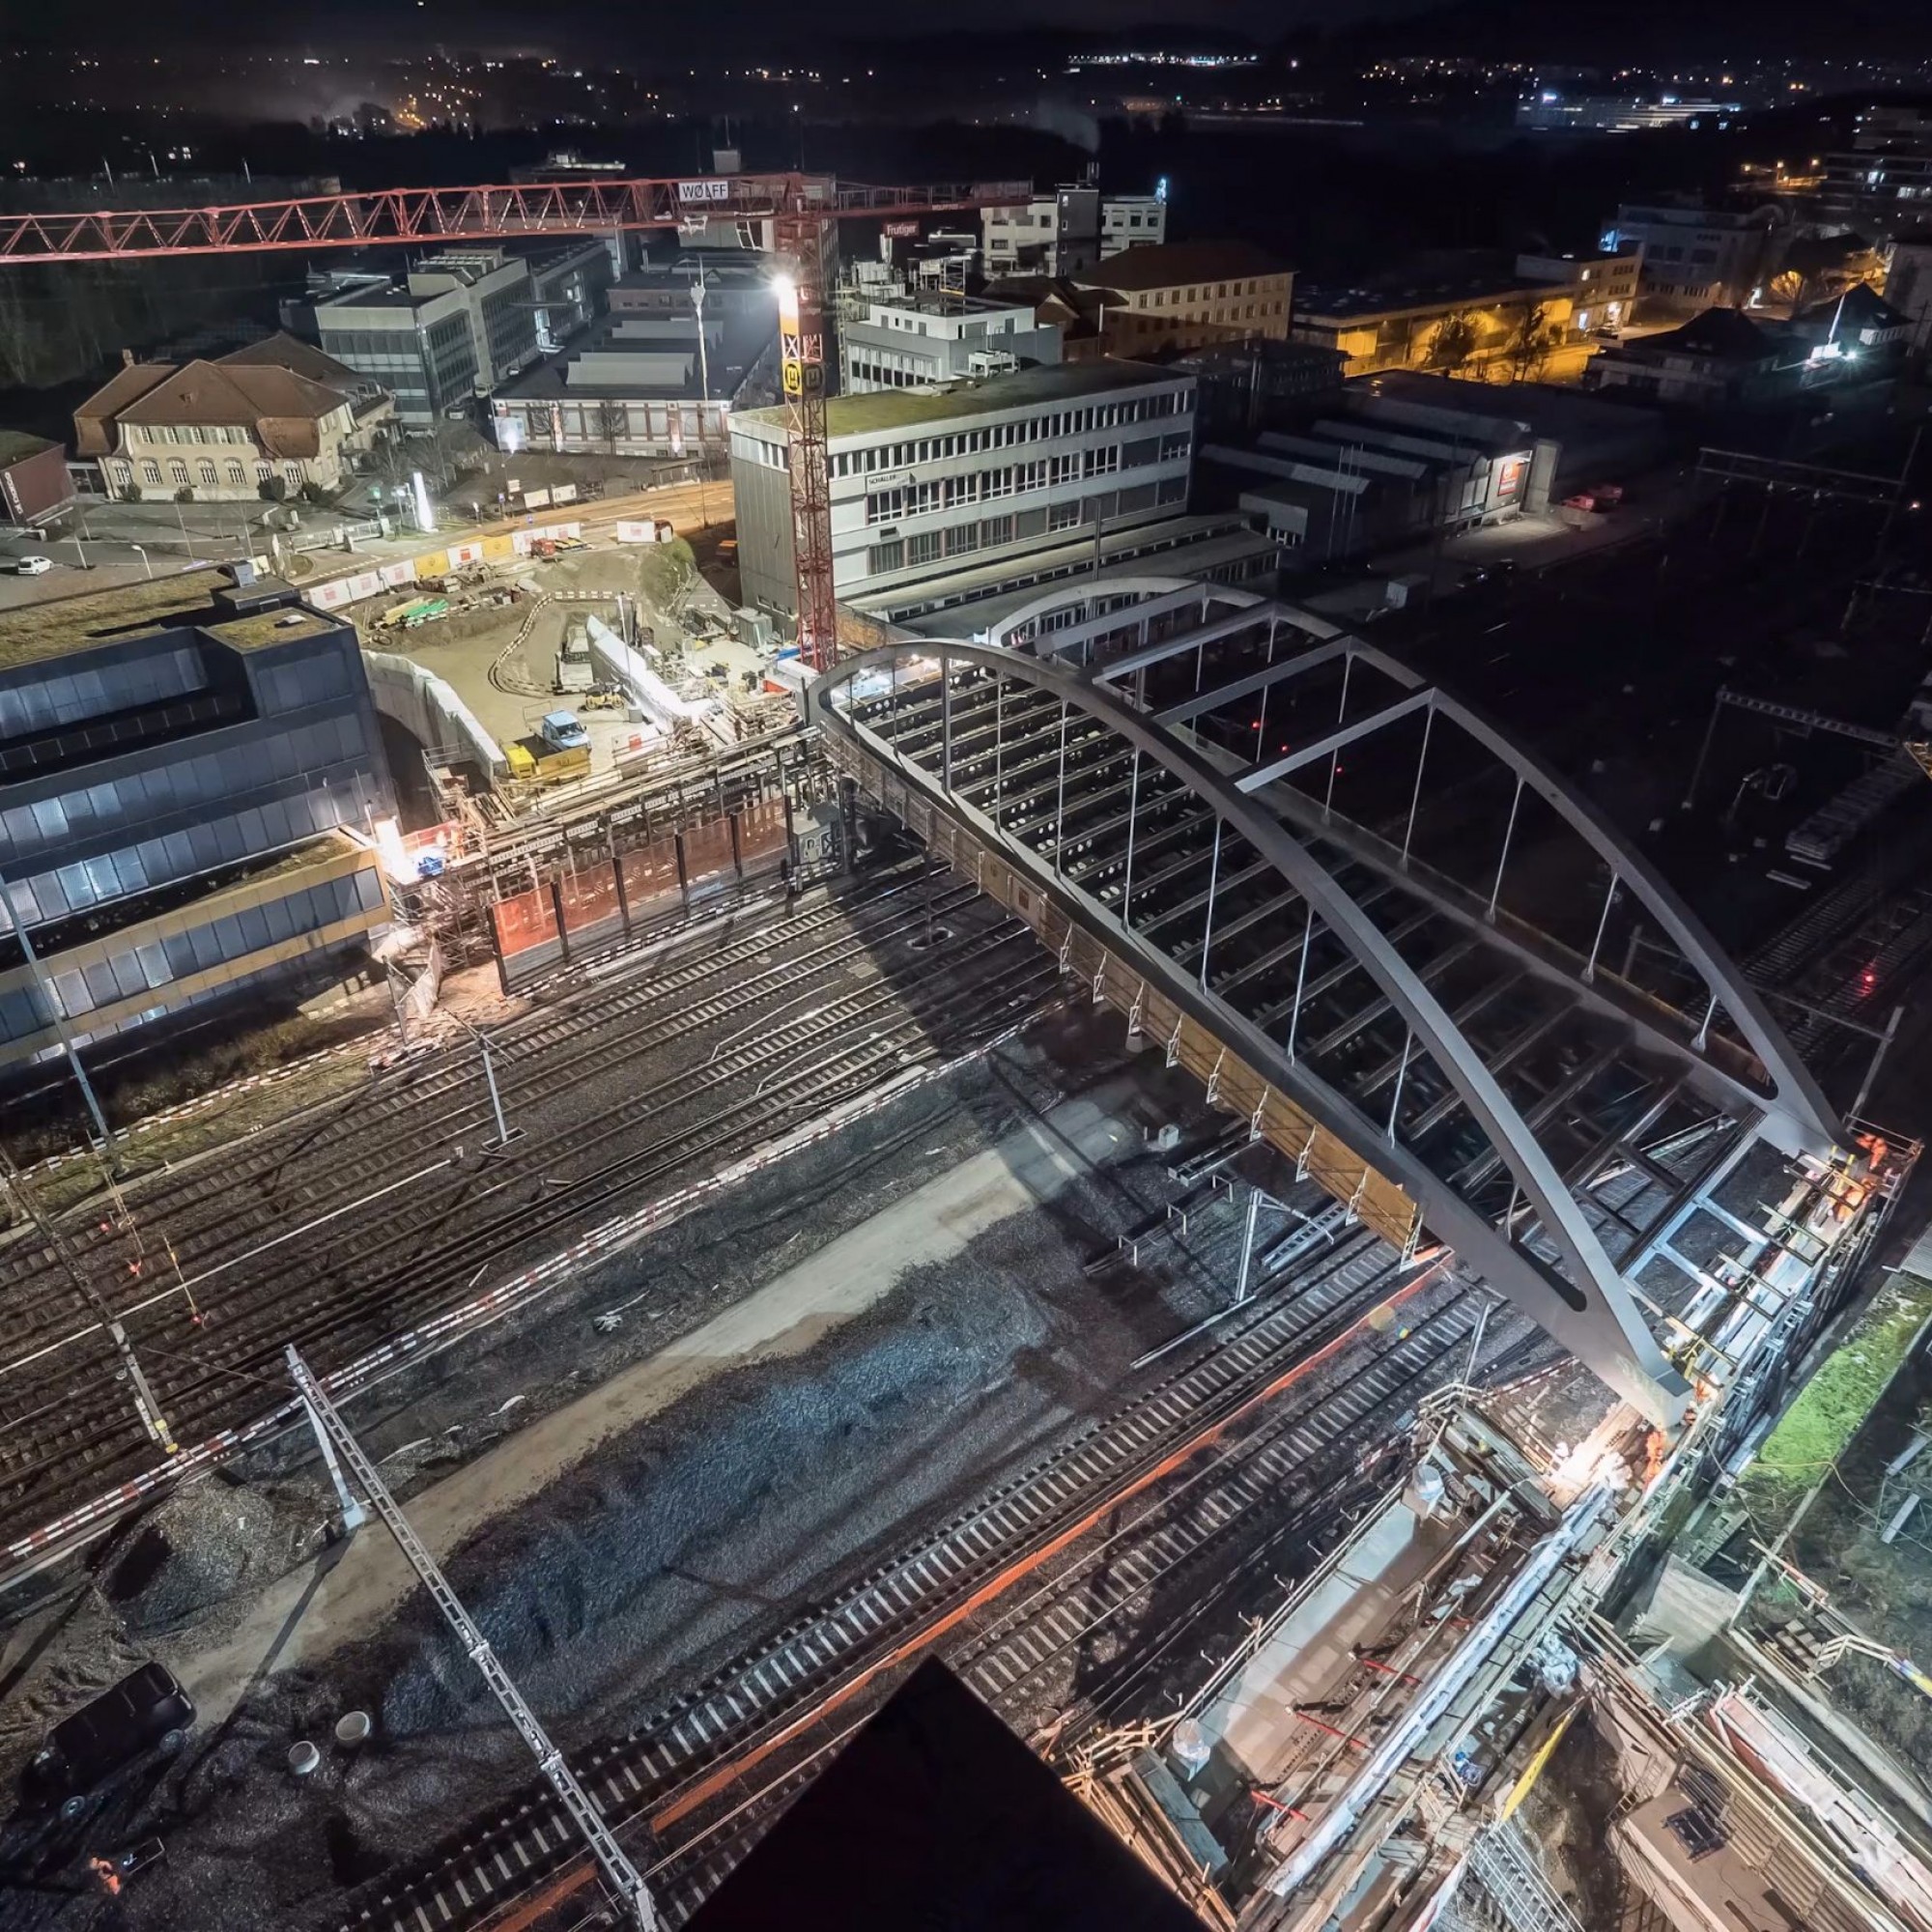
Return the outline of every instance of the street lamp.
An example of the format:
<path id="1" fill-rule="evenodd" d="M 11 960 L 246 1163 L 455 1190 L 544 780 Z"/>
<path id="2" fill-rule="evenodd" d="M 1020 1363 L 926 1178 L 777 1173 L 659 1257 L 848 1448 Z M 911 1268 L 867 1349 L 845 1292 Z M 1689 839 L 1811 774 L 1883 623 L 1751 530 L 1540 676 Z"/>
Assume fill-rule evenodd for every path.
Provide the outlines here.
<path id="1" fill-rule="evenodd" d="M 697 428 L 697 461 L 701 522 L 705 529 L 709 527 L 708 502 L 705 470 L 707 459 L 706 439 L 709 389 L 708 373 L 708 354 L 703 316 L 705 290 L 703 264 L 701 253 L 697 265 L 697 275 L 691 292 L 696 321 L 700 387 L 700 406 Z"/>
<path id="2" fill-rule="evenodd" d="M 146 578 L 152 580 L 154 573 L 152 563 L 145 546 L 130 542 L 128 547 L 141 555 L 146 569 Z"/>

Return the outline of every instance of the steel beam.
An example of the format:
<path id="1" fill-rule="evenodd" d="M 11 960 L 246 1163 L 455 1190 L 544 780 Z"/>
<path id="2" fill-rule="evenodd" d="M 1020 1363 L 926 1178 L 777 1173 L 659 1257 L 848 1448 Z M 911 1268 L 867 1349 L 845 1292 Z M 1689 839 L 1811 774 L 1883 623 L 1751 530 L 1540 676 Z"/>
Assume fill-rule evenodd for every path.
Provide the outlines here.
<path id="1" fill-rule="evenodd" d="M 1012 676 L 1054 693 L 1214 807 L 1220 817 L 1276 868 L 1378 984 L 1445 1077 L 1461 1091 L 1471 1116 L 1515 1176 L 1565 1264 L 1560 1274 L 1498 1230 L 1465 1199 L 1297 1060 L 1132 931 L 1110 910 L 1080 895 L 1070 908 L 1157 978 L 1171 999 L 1193 1008 L 1206 1024 L 1418 1201 L 1435 1231 L 1590 1366 L 1660 1422 L 1673 1422 L 1681 1411 L 1684 1385 L 1660 1350 L 1591 1225 L 1528 1125 L 1426 984 L 1319 858 L 1202 757 L 1094 680 L 984 646 L 952 645 L 961 663 L 1003 664 Z M 849 660 L 812 688 L 812 712 L 828 725 L 865 742 L 874 734 L 839 711 L 836 698 L 857 675 L 932 647 L 890 644 Z M 944 792 L 928 770 L 895 759 L 895 764 L 1052 890 L 1065 890 L 1052 869 L 1029 846 L 1009 837 L 968 803 Z"/>
<path id="2" fill-rule="evenodd" d="M 1248 794 L 1259 790 L 1304 766 L 1329 756 L 1357 740 L 1433 705 L 1433 690 L 1409 695 L 1393 704 L 1370 714 L 1287 754 L 1240 774 L 1236 781 L 1238 789 Z"/>

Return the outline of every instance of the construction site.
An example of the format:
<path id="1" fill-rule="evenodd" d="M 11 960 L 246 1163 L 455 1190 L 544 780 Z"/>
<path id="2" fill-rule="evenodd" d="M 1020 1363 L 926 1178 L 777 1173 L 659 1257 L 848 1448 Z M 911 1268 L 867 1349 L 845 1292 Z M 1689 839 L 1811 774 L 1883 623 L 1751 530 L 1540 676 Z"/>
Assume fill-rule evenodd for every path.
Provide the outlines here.
<path id="1" fill-rule="evenodd" d="M 993 204 L 1021 190 L 850 189 L 813 177 L 734 177 L 725 196 L 779 228 L 799 594 L 789 628 L 735 600 L 725 490 L 512 528 L 294 587 L 237 570 L 229 598 L 68 611 L 69 651 L 201 650 L 267 718 L 327 650 L 355 651 L 368 687 L 315 698 L 379 720 L 399 810 L 334 817 L 335 871 L 381 874 L 353 943 L 381 959 L 382 1046 L 183 1107 L 199 1140 L 132 1119 L 0 1172 L 12 1221 L 0 1251 L 0 1774 L 22 1790 L 0 1858 L 21 1927 L 580 1928 L 921 1921 L 943 1895 L 968 1923 L 1496 1932 L 1932 1932 L 1932 1791 L 1925 1778 L 1932 1242 L 1921 1177 L 1924 914 L 1901 853 L 1928 836 L 1916 626 L 1866 561 L 1896 539 L 1885 497 L 1713 467 L 1687 533 L 1363 636 L 1285 596 L 1171 576 L 1068 577 L 975 636 L 900 632 L 838 606 L 825 521 L 823 265 L 835 220 Z M 675 225 L 678 184 L 596 182 L 536 190 L 426 190 L 369 209 L 69 217 L 0 254 L 279 246 L 368 223 Z M 1796 609 L 1801 584 L 1859 655 L 1798 651 L 1742 706 L 1708 608 Z M 1608 631 L 1658 616 L 1597 698 L 1582 653 L 1523 681 L 1511 663 L 1578 584 Z M 80 1715 L 157 1668 L 151 1730 L 111 1776 L 82 1777 Z M 29 1077 L 81 1086 L 109 1031 L 69 1010 Z M 1806 570 L 1797 530 L 1822 513 L 1834 561 Z M 1678 542 L 1671 611 L 1639 570 Z"/>

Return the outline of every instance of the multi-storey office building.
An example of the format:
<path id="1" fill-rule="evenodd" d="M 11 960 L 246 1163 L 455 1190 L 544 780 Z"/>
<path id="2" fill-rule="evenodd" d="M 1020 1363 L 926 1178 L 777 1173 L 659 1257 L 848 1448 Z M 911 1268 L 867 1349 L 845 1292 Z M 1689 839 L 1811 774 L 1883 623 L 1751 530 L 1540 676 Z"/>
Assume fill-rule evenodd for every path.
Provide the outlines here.
<path id="1" fill-rule="evenodd" d="M 1010 558 L 1016 569 L 1038 544 L 1101 525 L 1110 529 L 1170 514 L 1186 500 L 1193 453 L 1194 380 L 1188 375 L 1131 362 L 1103 361 L 1032 369 L 937 392 L 889 391 L 833 399 L 827 406 L 835 584 L 841 599 L 907 583 L 973 558 L 989 566 Z M 788 615 L 796 609 L 785 412 L 742 412 L 731 420 L 731 447 L 741 574 L 746 602 Z"/>
<path id="2" fill-rule="evenodd" d="M 428 258 L 411 270 L 406 286 L 363 287 L 316 302 L 313 315 L 322 349 L 351 368 L 373 377 L 394 395 L 397 415 L 404 423 L 420 429 L 491 390 L 537 358 L 537 297 L 528 263 L 494 249 Z"/>
<path id="3" fill-rule="evenodd" d="M 990 372 L 987 364 L 1056 364 L 1062 359 L 1060 330 L 1037 321 L 1031 306 L 988 300 L 902 294 L 891 298 L 867 302 L 863 317 L 840 327 L 841 387 L 845 394 L 864 394 L 882 389 L 929 387 Z"/>
<path id="4" fill-rule="evenodd" d="M 388 917 L 370 833 L 394 809 L 374 709 L 354 628 L 300 607 L 287 584 L 226 585 L 203 573 L 0 614 L 0 1069 L 58 1052 L 62 1026 L 79 1043 L 127 1031 L 239 987 L 332 973 Z"/>

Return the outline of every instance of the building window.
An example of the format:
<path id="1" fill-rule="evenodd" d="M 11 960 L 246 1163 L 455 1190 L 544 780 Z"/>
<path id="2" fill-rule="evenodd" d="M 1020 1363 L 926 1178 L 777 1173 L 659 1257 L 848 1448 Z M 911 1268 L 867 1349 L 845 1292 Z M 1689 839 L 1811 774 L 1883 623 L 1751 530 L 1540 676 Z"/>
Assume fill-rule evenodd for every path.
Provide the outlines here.
<path id="1" fill-rule="evenodd" d="M 186 486 L 189 481 L 188 469 L 184 462 L 177 460 L 170 463 L 169 471 L 171 480 L 182 486 Z"/>
<path id="2" fill-rule="evenodd" d="M 270 481 L 272 477 L 272 467 L 266 463 L 258 463 L 255 467 L 257 483 L 261 483 Z"/>
<path id="3" fill-rule="evenodd" d="M 1080 522 L 1080 506 L 1078 502 L 1070 500 L 1049 506 L 1048 530 L 1057 531 L 1076 527 Z"/>
<path id="4" fill-rule="evenodd" d="M 158 463 L 152 461 L 144 461 L 141 465 L 142 479 L 145 483 L 158 485 L 162 479 Z"/>
<path id="5" fill-rule="evenodd" d="M 241 485 L 246 482 L 244 467 L 239 462 L 230 461 L 226 466 L 227 479 L 231 485 Z"/>
<path id="6" fill-rule="evenodd" d="M 203 460 L 198 467 L 199 481 L 205 486 L 214 486 L 218 480 L 217 470 L 213 463 Z"/>
<path id="7" fill-rule="evenodd" d="M 299 464 L 287 462 L 284 466 L 284 476 L 288 487 L 292 490 L 300 489 L 302 482 L 302 473 Z"/>

